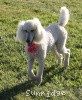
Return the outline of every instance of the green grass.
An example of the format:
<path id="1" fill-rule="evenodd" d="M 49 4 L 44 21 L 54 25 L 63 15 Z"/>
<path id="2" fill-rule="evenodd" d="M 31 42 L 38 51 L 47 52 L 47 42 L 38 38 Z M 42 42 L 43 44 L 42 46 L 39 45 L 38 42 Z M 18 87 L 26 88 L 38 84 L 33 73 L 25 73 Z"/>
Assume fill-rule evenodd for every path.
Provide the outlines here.
<path id="1" fill-rule="evenodd" d="M 80 0 L 0 0 L 0 100 L 82 100 L 82 1 Z M 51 52 L 48 54 L 46 59 L 43 80 L 42 84 L 40 86 L 36 86 L 28 79 L 27 66 L 26 56 L 25 52 L 24 47 L 23 45 L 18 43 L 15 39 L 17 28 L 18 22 L 21 20 L 26 20 L 34 17 L 38 17 L 44 27 L 50 24 L 51 23 L 57 23 L 59 18 L 59 8 L 65 5 L 69 9 L 70 13 L 70 18 L 69 22 L 66 27 L 69 37 L 68 35 L 67 47 L 71 49 L 71 51 L 70 66 L 65 69 L 62 67 L 57 65 L 57 60 L 53 55 Z M 28 95 L 28 90 L 35 92 L 33 91 L 39 92 L 39 93 L 38 95 L 33 95 L 30 92 L 30 96 L 25 96 Z M 35 61 L 35 67 L 37 66 L 37 61 Z M 42 96 L 40 93 L 43 92 L 45 93 Z M 35 68 L 35 72 L 38 69 L 36 68 Z M 54 91 L 54 95 L 52 95 L 53 93 Z M 64 92 L 63 94 L 61 93 Z"/>

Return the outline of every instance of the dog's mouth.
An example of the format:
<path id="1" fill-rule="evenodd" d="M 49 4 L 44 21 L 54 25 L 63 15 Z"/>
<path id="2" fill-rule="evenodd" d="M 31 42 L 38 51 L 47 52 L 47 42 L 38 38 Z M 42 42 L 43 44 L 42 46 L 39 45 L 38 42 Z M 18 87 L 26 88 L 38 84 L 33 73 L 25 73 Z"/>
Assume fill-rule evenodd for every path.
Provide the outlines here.
<path id="1" fill-rule="evenodd" d="M 29 33 L 27 37 L 26 41 L 29 47 L 31 44 L 33 44 L 34 36 L 34 34 L 33 33 Z"/>

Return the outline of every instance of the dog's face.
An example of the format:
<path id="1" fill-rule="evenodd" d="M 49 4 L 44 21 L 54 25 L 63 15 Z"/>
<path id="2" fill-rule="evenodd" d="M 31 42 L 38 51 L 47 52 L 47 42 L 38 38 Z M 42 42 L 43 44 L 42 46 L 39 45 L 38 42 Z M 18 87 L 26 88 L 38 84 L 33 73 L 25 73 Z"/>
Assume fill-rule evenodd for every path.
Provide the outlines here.
<path id="1" fill-rule="evenodd" d="M 25 35 L 26 33 L 26 41 L 28 44 L 29 45 L 33 43 L 35 40 L 36 42 L 40 40 L 41 36 L 41 25 L 40 21 L 36 18 L 33 18 L 35 19 L 25 21 L 24 25 L 23 26 L 23 30 Z"/>

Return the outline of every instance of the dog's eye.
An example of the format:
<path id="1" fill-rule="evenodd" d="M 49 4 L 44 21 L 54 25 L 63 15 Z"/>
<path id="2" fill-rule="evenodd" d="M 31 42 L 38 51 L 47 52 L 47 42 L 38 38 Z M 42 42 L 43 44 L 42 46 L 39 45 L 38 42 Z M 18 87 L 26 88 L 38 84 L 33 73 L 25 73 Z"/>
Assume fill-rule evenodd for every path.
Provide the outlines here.
<path id="1" fill-rule="evenodd" d="M 32 32 L 34 32 L 34 30 L 29 31 Z"/>

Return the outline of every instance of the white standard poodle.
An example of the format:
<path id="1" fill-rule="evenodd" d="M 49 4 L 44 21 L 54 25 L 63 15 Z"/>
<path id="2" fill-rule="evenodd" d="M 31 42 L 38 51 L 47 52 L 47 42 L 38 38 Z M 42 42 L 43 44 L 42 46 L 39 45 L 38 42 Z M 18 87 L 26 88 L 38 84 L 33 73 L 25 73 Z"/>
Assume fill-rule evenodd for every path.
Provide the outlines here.
<path id="1" fill-rule="evenodd" d="M 59 23 L 57 24 L 52 24 L 45 28 L 44 29 L 42 25 L 41 24 L 41 23 L 38 18 L 32 18 L 34 19 L 19 22 L 18 26 L 17 37 L 17 38 L 21 43 L 25 44 L 25 46 L 28 58 L 28 73 L 30 78 L 39 84 L 41 83 L 43 74 L 44 65 L 47 53 L 52 49 L 53 49 L 58 59 L 58 63 L 61 64 L 62 64 L 63 55 L 65 54 L 64 63 L 64 67 L 68 66 L 69 64 L 70 53 L 70 49 L 67 49 L 65 45 L 66 45 L 67 35 L 68 34 L 65 28 L 64 28 L 65 26 L 68 22 L 70 14 L 69 15 L 69 10 L 64 6 L 65 7 L 61 7 L 60 12 L 60 16 Z M 35 58 L 36 58 L 38 62 L 38 67 L 39 65 L 38 70 L 36 76 L 33 71 L 33 63 Z M 31 45 L 35 45 L 35 51 L 31 51 L 27 49 L 29 48 L 29 49 L 33 46 Z"/>

